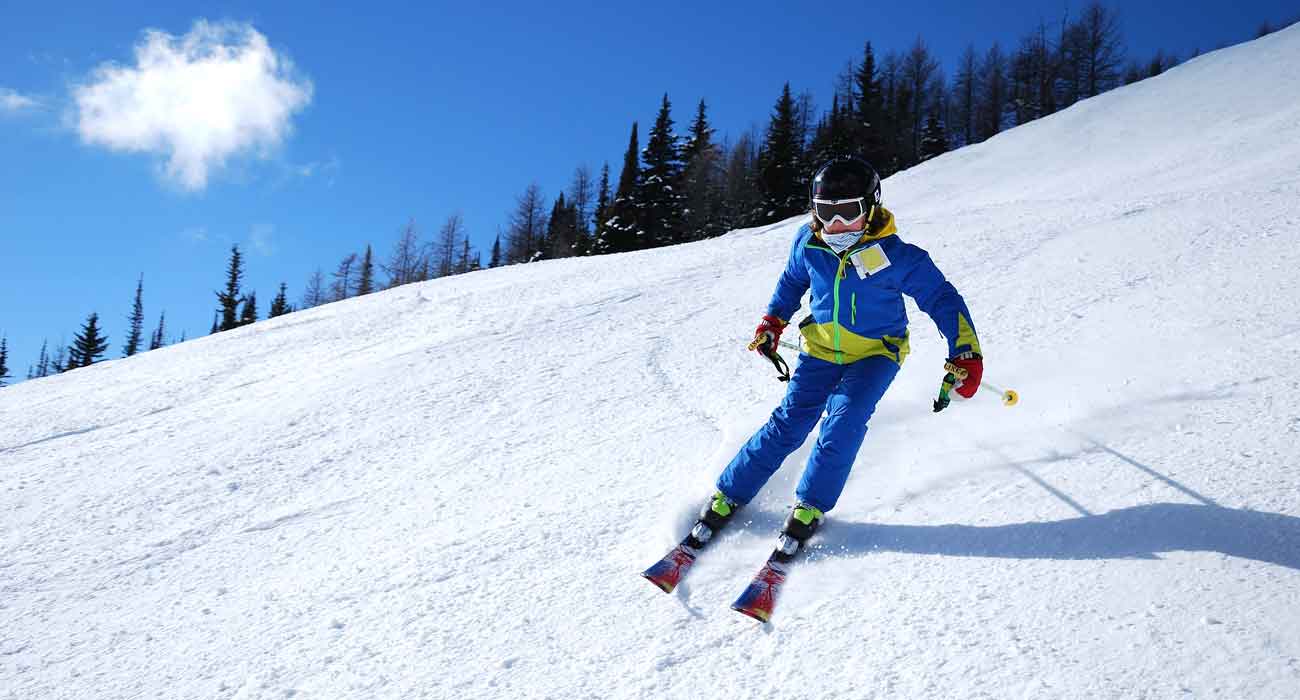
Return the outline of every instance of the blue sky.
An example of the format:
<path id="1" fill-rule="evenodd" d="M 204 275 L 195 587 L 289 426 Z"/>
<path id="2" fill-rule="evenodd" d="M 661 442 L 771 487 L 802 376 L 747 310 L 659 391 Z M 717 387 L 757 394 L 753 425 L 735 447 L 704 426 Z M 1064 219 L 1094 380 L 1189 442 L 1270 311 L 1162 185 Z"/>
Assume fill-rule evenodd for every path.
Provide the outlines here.
<path id="1" fill-rule="evenodd" d="M 21 378 L 44 340 L 68 342 L 88 313 L 99 312 L 111 338 L 110 357 L 119 357 L 137 275 L 145 275 L 146 331 L 165 307 L 171 333 L 206 334 L 231 243 L 247 253 L 246 287 L 257 291 L 263 312 L 282 280 L 295 301 L 315 267 L 330 272 L 342 257 L 370 243 L 383 258 L 408 218 L 431 235 L 452 212 L 462 212 L 475 246 L 486 251 L 520 191 L 535 180 L 549 199 L 567 185 L 576 166 L 586 163 L 595 175 L 607 160 L 615 180 L 631 121 L 651 122 L 664 91 L 669 94 L 681 134 L 702 97 L 721 136 L 734 136 L 765 119 L 784 82 L 813 91 L 823 109 L 829 104 L 834 75 L 871 40 L 880 53 L 905 48 L 920 34 L 949 68 L 969 42 L 982 50 L 997 39 L 1008 49 L 1039 20 L 1056 21 L 1067 6 L 1060 2 L 819 3 L 816 13 L 787 2 L 620 4 L 357 3 L 345 8 L 324 8 L 315 3 L 176 2 L 60 3 L 13 3 L 0 10 L 0 230 L 5 273 L 0 279 L 0 333 L 9 340 L 11 372 Z M 1122 3 L 1121 14 L 1129 53 L 1143 60 L 1160 48 L 1183 56 L 1250 39 L 1262 21 L 1280 22 L 1297 13 L 1290 0 L 1219 1 Z M 168 112 L 167 88 L 199 96 L 221 91 L 221 80 L 186 76 L 151 84 L 142 76 L 136 50 L 161 46 L 163 69 L 204 19 L 223 42 L 239 44 L 254 30 L 269 46 L 249 56 L 282 61 L 248 86 L 240 82 L 232 127 L 220 109 L 197 118 Z M 171 37 L 146 38 L 151 28 Z"/>

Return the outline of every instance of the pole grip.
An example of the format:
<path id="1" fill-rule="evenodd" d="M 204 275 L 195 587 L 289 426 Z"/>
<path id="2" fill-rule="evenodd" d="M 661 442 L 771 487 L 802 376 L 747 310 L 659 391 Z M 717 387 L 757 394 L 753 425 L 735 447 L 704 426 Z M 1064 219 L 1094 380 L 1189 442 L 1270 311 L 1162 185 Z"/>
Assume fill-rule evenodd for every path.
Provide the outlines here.
<path id="1" fill-rule="evenodd" d="M 986 380 L 982 380 L 982 384 L 992 390 L 998 392 L 1003 405 L 1011 408 L 1019 403 L 1019 395 L 1017 391 L 1010 389 L 1002 389 Z M 937 412 L 947 407 L 949 394 L 955 381 L 950 381 L 946 375 L 940 394 L 940 399 L 935 402 L 935 411 Z M 946 361 L 944 366 L 945 370 L 949 375 L 957 380 L 965 380 L 969 375 L 968 371 L 956 365 L 950 361 Z"/>

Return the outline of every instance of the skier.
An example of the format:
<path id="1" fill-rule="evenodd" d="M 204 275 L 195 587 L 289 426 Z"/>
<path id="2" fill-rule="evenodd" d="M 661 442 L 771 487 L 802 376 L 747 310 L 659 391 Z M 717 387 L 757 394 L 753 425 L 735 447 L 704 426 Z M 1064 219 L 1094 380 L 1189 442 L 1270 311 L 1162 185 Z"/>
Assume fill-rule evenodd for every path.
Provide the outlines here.
<path id="1" fill-rule="evenodd" d="M 716 481 L 716 490 L 683 545 L 701 547 L 752 499 L 822 418 L 821 429 L 795 493 L 797 500 L 782 529 L 772 561 L 782 563 L 790 561 L 836 505 L 867 432 L 867 422 L 909 352 L 907 320 L 902 294 L 908 295 L 930 316 L 947 341 L 949 361 L 968 373 L 953 386 L 956 394 L 969 400 L 978 390 L 982 374 L 982 354 L 966 303 L 921 248 L 898 238 L 893 214 L 882 206 L 880 178 L 867 161 L 844 155 L 827 162 L 815 172 L 811 188 L 812 219 L 797 232 L 788 259 L 750 348 L 771 359 L 805 292 L 811 290 L 811 313 L 798 324 L 805 343 L 784 399 L 768 420 L 737 453 Z"/>

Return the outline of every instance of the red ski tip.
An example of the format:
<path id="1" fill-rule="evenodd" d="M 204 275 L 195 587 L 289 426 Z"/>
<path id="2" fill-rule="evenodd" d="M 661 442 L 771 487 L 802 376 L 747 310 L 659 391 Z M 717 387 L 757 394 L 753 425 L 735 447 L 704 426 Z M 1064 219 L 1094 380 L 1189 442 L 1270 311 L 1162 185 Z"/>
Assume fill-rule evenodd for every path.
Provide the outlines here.
<path id="1" fill-rule="evenodd" d="M 732 605 L 732 609 L 745 615 L 764 623 L 768 623 L 776 605 L 777 597 L 786 577 L 783 569 L 769 561 L 758 573 L 740 596 Z"/>
<path id="2" fill-rule="evenodd" d="M 663 579 L 655 577 L 649 571 L 641 573 L 641 575 L 666 593 L 670 593 L 675 589 L 675 584 Z"/>
<path id="3" fill-rule="evenodd" d="M 754 608 L 733 606 L 732 609 L 744 615 L 763 623 L 770 623 L 770 611 Z"/>
<path id="4" fill-rule="evenodd" d="M 667 593 L 671 593 L 694 562 L 695 556 L 679 545 L 661 560 L 643 572 L 642 576 Z"/>

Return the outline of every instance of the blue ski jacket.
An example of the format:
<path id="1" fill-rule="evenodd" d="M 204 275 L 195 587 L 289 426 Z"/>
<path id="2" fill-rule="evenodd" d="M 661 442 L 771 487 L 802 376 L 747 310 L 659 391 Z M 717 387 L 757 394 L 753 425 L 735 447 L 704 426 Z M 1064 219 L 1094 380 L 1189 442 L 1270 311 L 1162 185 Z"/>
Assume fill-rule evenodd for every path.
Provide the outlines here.
<path id="1" fill-rule="evenodd" d="M 982 354 L 966 303 L 922 249 L 898 238 L 893 214 L 882 208 L 860 240 L 841 254 L 837 254 L 806 224 L 799 229 L 767 311 L 788 322 L 799 307 L 804 293 L 811 290 L 811 314 L 799 323 L 807 355 L 838 364 L 848 364 L 871 356 L 886 356 L 901 365 L 909 351 L 906 311 L 902 295 L 911 296 L 922 311 L 929 315 L 948 342 L 949 358 L 968 351 Z"/>

